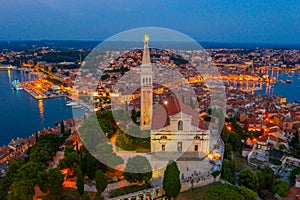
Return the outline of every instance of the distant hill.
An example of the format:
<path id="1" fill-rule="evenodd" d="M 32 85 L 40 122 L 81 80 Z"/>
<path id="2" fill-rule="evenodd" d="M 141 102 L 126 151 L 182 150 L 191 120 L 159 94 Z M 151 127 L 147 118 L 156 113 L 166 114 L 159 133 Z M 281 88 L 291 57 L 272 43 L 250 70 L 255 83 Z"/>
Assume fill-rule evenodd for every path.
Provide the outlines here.
<path id="1" fill-rule="evenodd" d="M 26 50 L 44 46 L 57 49 L 72 49 L 70 48 L 79 49 L 92 49 L 98 45 L 102 41 L 82 41 L 62 40 L 42 40 L 38 41 L 0 41 L 0 50 L 6 49 L 11 50 L 19 51 L 20 50 Z M 262 48 L 285 49 L 300 49 L 300 44 L 266 44 L 258 43 L 260 44 L 240 43 L 229 43 L 209 42 L 199 42 L 200 45 L 205 48 L 238 48 L 251 49 Z"/>
<path id="2" fill-rule="evenodd" d="M 0 41 L 0 48 L 1 50 L 5 49 L 17 51 L 22 50 L 26 50 L 41 47 L 46 46 L 50 48 L 61 49 L 68 49 L 72 48 L 77 49 L 91 49 L 97 46 L 100 42 L 98 41 L 67 41 L 69 40 L 63 41 L 54 41 L 46 40 L 43 40 L 39 41 Z"/>

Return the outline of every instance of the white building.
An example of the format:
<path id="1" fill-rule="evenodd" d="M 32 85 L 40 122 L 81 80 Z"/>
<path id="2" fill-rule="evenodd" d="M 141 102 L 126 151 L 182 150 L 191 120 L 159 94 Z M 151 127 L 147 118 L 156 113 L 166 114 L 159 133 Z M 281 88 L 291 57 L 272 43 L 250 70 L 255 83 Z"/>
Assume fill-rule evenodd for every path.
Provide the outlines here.
<path id="1" fill-rule="evenodd" d="M 189 106 L 184 104 L 180 101 L 174 98 L 170 98 L 164 101 L 163 105 L 158 105 L 155 109 L 153 115 L 152 127 L 151 132 L 151 152 L 158 152 L 181 153 L 183 152 L 188 153 L 194 153 L 194 156 L 197 155 L 201 157 L 205 157 L 209 153 L 210 149 L 210 132 L 207 128 L 205 122 L 200 121 L 198 113 Z"/>

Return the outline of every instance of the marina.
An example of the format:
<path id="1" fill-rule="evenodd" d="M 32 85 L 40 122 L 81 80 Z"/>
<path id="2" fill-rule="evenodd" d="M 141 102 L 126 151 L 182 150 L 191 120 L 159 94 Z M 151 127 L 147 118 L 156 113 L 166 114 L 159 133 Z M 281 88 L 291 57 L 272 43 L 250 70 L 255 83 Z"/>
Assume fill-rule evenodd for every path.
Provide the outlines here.
<path id="1" fill-rule="evenodd" d="M 43 130 L 44 128 L 53 127 L 55 122 L 75 117 L 79 117 L 84 115 L 86 108 L 83 107 L 79 108 L 74 108 L 66 106 L 67 102 L 71 100 L 66 97 L 43 99 L 37 99 L 27 93 L 25 89 L 17 91 L 12 89 L 11 83 L 17 78 L 20 82 L 24 82 L 36 80 L 36 78 L 33 74 L 15 70 L 0 70 L 0 109 L 2 114 L 0 116 L 0 146 L 8 144 L 10 140 L 19 137 L 26 138 L 31 135 L 36 131 Z"/>

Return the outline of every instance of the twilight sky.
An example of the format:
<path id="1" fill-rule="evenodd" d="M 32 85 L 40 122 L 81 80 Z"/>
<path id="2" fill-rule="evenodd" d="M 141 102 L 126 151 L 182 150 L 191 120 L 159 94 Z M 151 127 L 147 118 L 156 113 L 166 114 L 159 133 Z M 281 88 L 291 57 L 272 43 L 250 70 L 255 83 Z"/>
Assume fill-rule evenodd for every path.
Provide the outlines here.
<path id="1" fill-rule="evenodd" d="M 148 26 L 169 28 L 184 33 L 198 41 L 221 42 L 272 43 L 295 43 L 300 44 L 300 1 L 298 0 L 220 0 L 197 0 L 193 1 L 177 0 L 99 0 L 0 0 L 0 40 L 40 40 L 44 39 L 67 40 L 102 40 L 120 32 L 130 29 Z"/>

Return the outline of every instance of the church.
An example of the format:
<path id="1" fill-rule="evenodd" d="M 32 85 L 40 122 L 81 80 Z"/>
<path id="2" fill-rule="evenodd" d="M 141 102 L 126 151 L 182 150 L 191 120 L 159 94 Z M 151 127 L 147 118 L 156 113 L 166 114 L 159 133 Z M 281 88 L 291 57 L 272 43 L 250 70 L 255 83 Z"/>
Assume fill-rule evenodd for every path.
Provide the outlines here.
<path id="1" fill-rule="evenodd" d="M 198 113 L 188 105 L 185 104 L 176 97 L 164 99 L 160 104 L 153 106 L 153 86 L 152 82 L 153 78 L 153 71 L 150 56 L 148 43 L 149 41 L 149 36 L 145 34 L 143 58 L 140 72 L 141 76 L 141 117 L 140 122 L 141 130 L 151 130 L 151 153 L 158 153 L 168 155 L 167 158 L 170 159 L 174 155 L 179 155 L 183 154 L 187 155 L 191 155 L 195 158 L 204 158 L 210 153 L 210 132 L 204 122 L 200 120 Z"/>
<path id="2" fill-rule="evenodd" d="M 189 106 L 184 104 L 183 102 L 175 98 L 169 98 L 164 100 L 163 104 L 157 105 L 154 111 L 153 116 L 151 132 L 151 152 L 187 153 L 194 153 L 189 155 L 201 157 L 205 157 L 209 152 L 210 133 L 205 123 L 199 120 L 199 114 Z"/>

